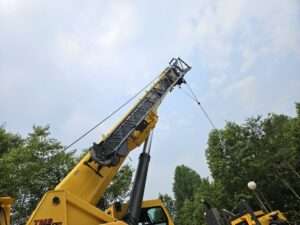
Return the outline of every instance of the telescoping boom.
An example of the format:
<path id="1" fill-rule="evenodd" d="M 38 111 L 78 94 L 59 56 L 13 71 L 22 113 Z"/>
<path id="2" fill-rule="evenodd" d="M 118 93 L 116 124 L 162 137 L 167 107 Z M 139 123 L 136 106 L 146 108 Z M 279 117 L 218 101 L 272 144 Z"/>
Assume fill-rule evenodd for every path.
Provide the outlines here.
<path id="1" fill-rule="evenodd" d="M 158 118 L 156 114 L 158 107 L 168 92 L 172 91 L 174 87 L 183 83 L 185 74 L 192 68 L 180 58 L 173 58 L 168 65 L 142 97 L 129 111 L 125 116 L 100 142 L 93 145 L 85 156 L 80 161 L 56 187 L 53 191 L 47 192 L 43 197 L 27 222 L 27 225 L 95 225 L 113 223 L 125 225 L 123 217 L 126 210 L 121 213 L 115 214 L 113 210 L 107 211 L 100 210 L 97 205 L 110 183 L 130 151 L 141 145 L 148 138 L 150 133 L 154 128 Z M 158 200 L 156 201 L 148 201 L 143 202 L 143 206 L 147 206 L 151 210 L 149 215 L 152 213 L 153 207 L 164 211 L 164 215 L 166 215 L 170 225 L 172 225 L 171 219 L 164 208 Z M 147 211 L 140 212 L 144 215 Z"/>
<path id="2" fill-rule="evenodd" d="M 92 159 L 101 165 L 111 166 L 117 164 L 120 157 L 123 157 L 128 154 L 128 138 L 133 134 L 135 130 L 141 130 L 145 127 L 147 127 L 147 122 L 145 119 L 150 112 L 155 111 L 167 93 L 172 90 L 173 87 L 182 83 L 184 75 L 190 70 L 190 66 L 183 61 L 179 58 L 175 59 L 173 58 L 170 62 L 169 66 L 163 71 L 159 78 L 152 87 L 144 96 L 128 113 L 125 117 L 107 137 L 106 139 L 102 141 L 98 144 L 94 144 L 92 148 Z"/>

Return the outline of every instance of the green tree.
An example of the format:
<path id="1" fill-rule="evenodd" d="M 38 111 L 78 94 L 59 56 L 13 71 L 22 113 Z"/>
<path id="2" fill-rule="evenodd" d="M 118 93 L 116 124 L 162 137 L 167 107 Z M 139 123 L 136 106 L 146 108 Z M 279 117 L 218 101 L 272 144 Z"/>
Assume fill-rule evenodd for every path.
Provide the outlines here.
<path id="1" fill-rule="evenodd" d="M 173 187 L 173 191 L 175 196 L 176 202 L 176 211 L 180 209 L 183 205 L 186 199 L 187 200 L 192 200 L 194 195 L 195 190 L 196 190 L 199 185 L 200 181 L 200 176 L 195 171 L 184 165 L 180 165 L 182 166 L 177 166 L 175 170 L 175 175 Z"/>
<path id="2" fill-rule="evenodd" d="M 201 201 L 206 200 L 213 206 L 219 208 L 225 208 L 231 210 L 237 206 L 241 199 L 246 199 L 256 209 L 261 208 L 251 192 L 247 187 L 247 183 L 251 180 L 257 181 L 258 187 L 257 191 L 268 205 L 273 209 L 279 209 L 287 214 L 290 221 L 298 224 L 300 220 L 300 199 L 298 198 L 300 194 L 300 104 L 296 103 L 297 116 L 293 118 L 285 115 L 269 114 L 265 119 L 260 116 L 247 119 L 244 124 L 239 124 L 232 122 L 227 122 L 224 129 L 216 130 L 211 131 L 208 141 L 208 147 L 206 154 L 210 170 L 213 178 L 212 182 L 204 178 L 200 178 L 195 171 L 183 166 L 176 168 L 175 175 L 174 188 L 173 188 L 176 200 L 176 219 L 175 221 L 177 225 L 192 225 L 204 224 L 204 207 Z"/>
<path id="3" fill-rule="evenodd" d="M 191 206 L 192 206 L 195 193 L 199 186 L 201 182 L 201 179 L 199 175 L 195 171 L 184 165 L 180 165 L 182 166 L 177 166 L 175 170 L 175 174 L 173 186 L 174 195 L 176 200 L 175 203 L 176 212 L 174 220 L 177 225 L 184 225 L 188 223 L 187 217 L 191 216 L 190 215 L 189 211 Z"/>
<path id="4" fill-rule="evenodd" d="M 50 137 L 49 127 L 34 126 L 32 132 L 25 138 L 8 132 L 2 127 L 0 127 L 0 196 L 11 196 L 15 199 L 15 203 L 13 207 L 13 223 L 19 225 L 24 224 L 27 218 L 31 213 L 44 193 L 54 188 L 73 166 L 79 161 L 81 157 L 76 157 L 73 152 L 65 152 L 61 143 Z M 104 200 L 105 204 L 111 203 L 117 199 L 123 200 L 128 196 L 130 187 L 133 170 L 130 165 L 126 165 L 121 168 L 119 172 L 114 178 L 104 195 Z"/>
<path id="5" fill-rule="evenodd" d="M 175 206 L 175 201 L 171 196 L 167 194 L 163 194 L 159 193 L 159 198 L 164 204 L 164 205 L 168 210 L 172 218 L 176 217 L 175 216 L 176 209 Z"/>
<path id="6" fill-rule="evenodd" d="M 183 204 L 181 208 L 177 209 L 176 214 L 176 225 L 200 225 L 205 224 L 204 217 L 204 201 L 209 202 L 212 206 L 217 207 L 224 208 L 223 204 L 224 200 L 222 194 L 222 188 L 220 184 L 215 182 L 211 182 L 206 178 L 200 178 L 200 183 L 199 181 L 197 186 L 193 193 L 193 197 L 189 199 L 187 198 L 185 199 Z"/>
<path id="7" fill-rule="evenodd" d="M 6 131 L 4 127 L 5 126 L 0 126 L 0 157 L 5 153 L 12 149 L 17 147 L 23 144 L 23 142 L 22 138 L 18 135 L 12 134 Z"/>
<path id="8" fill-rule="evenodd" d="M 16 199 L 13 209 L 13 220 L 14 224 L 24 224 L 27 218 L 31 213 L 39 200 L 46 191 L 54 188 L 56 184 L 60 181 L 74 164 L 75 160 L 73 156 L 74 152 L 65 152 L 61 144 L 56 140 L 50 137 L 49 127 L 43 127 L 35 126 L 32 133 L 29 134 L 27 138 L 23 139 L 16 135 L 6 133 L 2 129 L 2 134 L 6 135 L 7 139 L 1 139 L 1 146 L 6 146 L 8 150 L 7 150 L 1 155 L 0 170 L 1 183 L 0 184 L 0 196 L 9 195 Z"/>
<path id="9" fill-rule="evenodd" d="M 299 141 L 300 135 L 300 107 L 297 103 L 297 116 L 293 118 L 283 115 L 269 114 L 266 118 L 258 117 L 251 118 L 241 125 L 229 121 L 223 130 L 213 130 L 210 134 L 208 142 L 208 148 L 206 152 L 210 170 L 215 181 L 221 184 L 227 199 L 226 204 L 232 208 L 237 205 L 241 198 L 247 198 L 254 207 L 259 207 L 252 194 L 247 188 L 248 181 L 255 180 L 258 184 L 258 191 L 272 208 L 281 210 L 288 213 L 291 220 L 300 220 L 300 215 L 294 211 L 300 211 L 299 205 L 299 201 L 291 189 L 299 193 L 300 189 L 300 180 L 297 174 L 299 174 L 300 150 L 300 145 Z M 223 138 L 224 143 L 224 147 L 220 144 L 219 135 Z"/>
<path id="10" fill-rule="evenodd" d="M 99 208 L 104 209 L 108 208 L 110 204 L 116 201 L 118 201 L 123 202 L 130 194 L 130 190 L 132 182 L 132 178 L 134 170 L 129 164 L 125 164 L 119 171 L 113 179 L 111 183 L 104 194 L 103 197 L 98 204 Z"/>

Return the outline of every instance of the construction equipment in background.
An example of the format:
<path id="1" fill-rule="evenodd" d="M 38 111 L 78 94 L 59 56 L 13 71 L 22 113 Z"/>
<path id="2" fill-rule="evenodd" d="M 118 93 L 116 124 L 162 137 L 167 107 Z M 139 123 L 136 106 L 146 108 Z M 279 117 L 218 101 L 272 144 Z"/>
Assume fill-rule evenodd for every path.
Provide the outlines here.
<path id="1" fill-rule="evenodd" d="M 206 224 L 209 225 L 287 225 L 289 224 L 286 218 L 283 213 L 278 210 L 270 212 L 267 212 L 262 210 L 254 211 L 247 202 L 243 200 L 238 207 L 239 211 L 238 213 L 234 213 L 229 211 L 225 209 L 220 210 L 212 207 L 208 202 L 204 201 L 204 205 L 205 211 L 204 215 Z"/>

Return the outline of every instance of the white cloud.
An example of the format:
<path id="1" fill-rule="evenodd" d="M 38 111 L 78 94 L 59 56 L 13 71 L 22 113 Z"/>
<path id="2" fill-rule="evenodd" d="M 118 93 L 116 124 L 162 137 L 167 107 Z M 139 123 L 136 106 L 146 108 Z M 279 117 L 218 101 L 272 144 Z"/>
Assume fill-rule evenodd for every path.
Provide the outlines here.
<path id="1" fill-rule="evenodd" d="M 219 88 L 223 86 L 224 86 L 224 85 L 228 78 L 228 75 L 224 73 L 222 74 L 221 74 L 218 76 L 214 76 L 209 79 L 210 88 L 214 90 Z"/>
<path id="2" fill-rule="evenodd" d="M 5 15 L 11 15 L 15 14 L 18 10 L 19 6 L 18 4 L 18 0 L 0 0 L 0 14 Z"/>
<path id="3" fill-rule="evenodd" d="M 198 49 L 201 58 L 199 60 L 209 67 L 211 74 L 219 76 L 219 72 L 230 71 L 231 67 L 235 67 L 238 65 L 232 65 L 241 62 L 241 69 L 244 73 L 253 66 L 258 58 L 263 57 L 268 57 L 275 54 L 286 54 L 294 53 L 299 55 L 300 44 L 299 25 L 299 2 L 295 1 L 289 1 L 285 2 L 281 1 L 242 1 L 222 0 L 213 2 L 205 2 L 205 4 L 197 4 L 190 16 L 186 18 L 186 23 L 181 24 L 181 34 L 191 46 Z M 241 54 L 241 60 L 235 59 Z"/>
<path id="4" fill-rule="evenodd" d="M 57 43 L 56 50 L 60 60 L 57 61 L 58 64 L 68 62 L 75 63 L 88 68 L 94 68 L 115 66 L 117 61 L 122 59 L 122 51 L 126 50 L 134 39 L 138 31 L 138 19 L 137 19 L 134 5 L 129 1 L 123 1 L 119 2 L 111 2 L 104 6 L 102 13 L 100 13 L 95 17 L 95 12 L 89 7 L 85 12 L 81 12 L 80 16 L 75 20 L 71 30 L 58 33 L 56 43 Z"/>
<path id="5" fill-rule="evenodd" d="M 239 98 L 241 106 L 247 106 L 252 107 L 256 105 L 258 100 L 256 95 L 257 93 L 257 82 L 255 77 L 253 76 L 247 76 L 242 79 L 232 84 L 226 88 L 225 92 L 225 96 L 231 98 L 235 96 L 235 97 Z M 235 95 L 238 93 L 238 96 Z"/>
<path id="6" fill-rule="evenodd" d="M 291 54 L 300 55 L 300 51 L 299 14 L 300 4 L 295 1 L 289 1 L 285 2 L 279 1 L 263 1 L 265 2 L 248 3 L 242 16 L 248 19 L 243 19 L 244 23 L 245 29 L 242 29 L 242 41 L 241 52 L 243 59 L 241 69 L 243 73 L 252 68 L 264 58 L 278 59 L 280 57 L 285 57 Z"/>
<path id="7" fill-rule="evenodd" d="M 211 72 L 215 75 L 224 70 L 227 69 L 231 62 L 231 55 L 234 49 L 234 41 L 233 39 L 235 32 L 239 27 L 241 14 L 243 9 L 244 1 L 214 1 L 216 2 L 206 1 L 202 4 L 195 4 L 193 11 L 193 13 L 186 12 L 187 16 L 185 23 L 181 23 L 180 30 L 181 34 L 191 46 L 199 51 L 201 59 L 209 68 Z"/>

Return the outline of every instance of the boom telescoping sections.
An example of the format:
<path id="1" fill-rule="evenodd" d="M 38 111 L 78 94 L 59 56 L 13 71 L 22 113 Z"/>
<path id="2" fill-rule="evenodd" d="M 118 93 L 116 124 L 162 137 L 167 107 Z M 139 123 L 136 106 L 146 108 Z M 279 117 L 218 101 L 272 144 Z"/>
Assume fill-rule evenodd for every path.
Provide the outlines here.
<path id="1" fill-rule="evenodd" d="M 146 117 L 151 111 L 155 111 L 167 93 L 173 89 L 177 85 L 184 83 L 184 75 L 192 68 L 180 58 L 173 58 L 169 63 L 169 65 L 161 74 L 158 79 L 134 107 L 129 112 L 121 122 L 116 127 L 104 140 L 97 144 L 94 144 L 91 151 L 92 160 L 96 161 L 99 164 L 105 166 L 114 166 L 119 162 L 120 158 L 125 156 L 129 153 L 127 146 L 128 137 L 136 130 L 142 129 L 147 126 Z"/>

